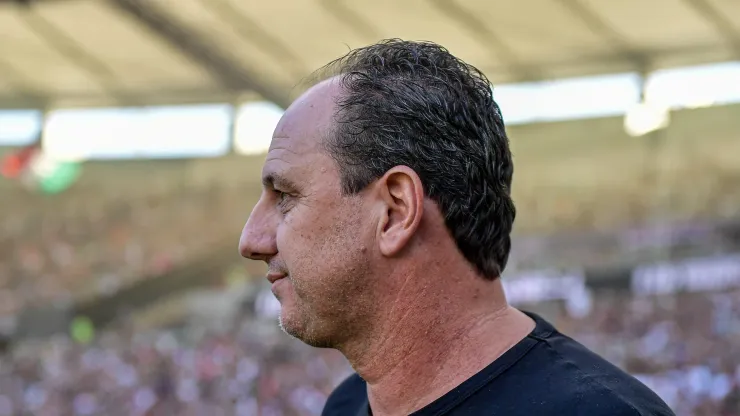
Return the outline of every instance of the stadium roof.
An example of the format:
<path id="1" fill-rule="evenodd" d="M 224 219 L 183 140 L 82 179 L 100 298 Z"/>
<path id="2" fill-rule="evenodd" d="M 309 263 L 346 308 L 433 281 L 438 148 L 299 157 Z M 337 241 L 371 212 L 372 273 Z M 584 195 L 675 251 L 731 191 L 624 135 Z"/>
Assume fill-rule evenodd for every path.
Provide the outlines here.
<path id="1" fill-rule="evenodd" d="M 379 0 L 361 2 L 341 0 L 0 0 L 0 108 L 141 105 L 244 100 L 261 97 L 285 106 L 296 92 L 294 86 L 314 69 L 352 48 L 390 37 L 437 41 L 486 72 L 495 84 L 619 72 L 646 72 L 654 69 L 732 60 L 740 58 L 740 3 L 728 0 Z"/>

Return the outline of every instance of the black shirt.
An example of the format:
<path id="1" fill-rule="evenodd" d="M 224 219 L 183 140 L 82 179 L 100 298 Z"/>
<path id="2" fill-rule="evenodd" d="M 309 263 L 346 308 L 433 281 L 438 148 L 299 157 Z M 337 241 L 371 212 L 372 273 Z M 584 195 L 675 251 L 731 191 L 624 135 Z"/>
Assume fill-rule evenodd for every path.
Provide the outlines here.
<path id="1" fill-rule="evenodd" d="M 536 327 L 530 334 L 485 368 L 446 394 L 413 414 L 413 416 L 467 415 L 544 416 L 640 416 L 675 415 L 668 406 L 651 390 L 634 378 L 572 339 L 558 332 L 552 325 L 536 315 L 527 313 L 536 323 Z M 366 384 L 358 375 L 354 374 L 337 387 L 327 400 L 322 416 L 365 416 L 372 415 L 368 402 Z"/>

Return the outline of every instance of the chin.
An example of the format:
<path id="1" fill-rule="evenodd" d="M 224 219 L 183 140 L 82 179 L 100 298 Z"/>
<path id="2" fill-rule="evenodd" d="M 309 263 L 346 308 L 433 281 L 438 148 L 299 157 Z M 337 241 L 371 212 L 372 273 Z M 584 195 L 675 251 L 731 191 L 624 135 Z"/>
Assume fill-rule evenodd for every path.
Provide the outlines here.
<path id="1" fill-rule="evenodd" d="M 278 323 L 281 330 L 290 336 L 310 346 L 318 348 L 334 348 L 335 346 L 330 337 L 325 336 L 318 331 L 311 329 L 311 325 L 306 322 L 297 322 L 286 315 L 285 318 L 282 310 L 278 319 Z"/>

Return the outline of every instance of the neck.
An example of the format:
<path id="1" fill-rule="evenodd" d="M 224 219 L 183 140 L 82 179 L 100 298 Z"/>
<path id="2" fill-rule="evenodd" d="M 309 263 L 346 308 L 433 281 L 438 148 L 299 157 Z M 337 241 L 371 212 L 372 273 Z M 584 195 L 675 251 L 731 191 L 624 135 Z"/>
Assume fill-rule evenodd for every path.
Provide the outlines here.
<path id="1" fill-rule="evenodd" d="M 456 282 L 442 282 L 429 282 L 428 275 L 414 281 L 425 282 L 415 288 L 408 278 L 400 287 L 395 288 L 395 301 L 379 322 L 383 323 L 354 347 L 347 345 L 342 351 L 359 375 L 367 382 L 370 403 L 374 416 L 407 415 L 429 404 L 484 368 L 522 339 L 533 329 L 534 323 L 530 318 L 507 304 L 500 281 L 485 281 L 478 276 L 456 276 Z"/>

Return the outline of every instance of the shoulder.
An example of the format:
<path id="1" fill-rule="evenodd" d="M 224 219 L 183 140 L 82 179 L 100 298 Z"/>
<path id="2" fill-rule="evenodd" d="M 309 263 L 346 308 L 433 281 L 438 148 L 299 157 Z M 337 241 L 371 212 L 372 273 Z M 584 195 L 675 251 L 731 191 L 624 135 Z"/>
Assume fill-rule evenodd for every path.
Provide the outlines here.
<path id="1" fill-rule="evenodd" d="M 669 407 L 652 391 L 637 380 L 623 372 L 608 368 L 596 369 L 581 368 L 575 363 L 560 360 L 550 355 L 550 363 L 538 359 L 534 366 L 523 362 L 485 385 L 460 405 L 460 414 L 503 414 L 520 416 L 531 415 L 604 416 L 675 416 Z M 549 355 L 540 350 L 543 357 Z"/>
<path id="2" fill-rule="evenodd" d="M 584 375 L 564 381 L 553 397 L 554 402 L 552 407 L 568 414 L 588 416 L 675 416 L 668 406 L 654 393 L 649 389 L 624 373 L 624 377 L 613 375 L 613 381 L 622 385 L 620 388 L 604 383 L 595 376 Z"/>
<path id="3" fill-rule="evenodd" d="M 330 395 L 325 405 L 322 416 L 345 416 L 358 414 L 361 407 L 365 405 L 367 401 L 366 384 L 357 374 L 352 374 L 339 385 Z"/>
<path id="4" fill-rule="evenodd" d="M 510 385 L 525 385 L 530 387 L 525 398 L 513 391 L 509 397 L 516 397 L 514 406 L 536 413 L 555 414 L 594 416 L 670 416 L 675 415 L 659 396 L 638 380 L 571 338 L 564 335 L 539 317 L 534 316 L 538 327 L 530 336 L 537 343 L 516 365 L 499 380 L 498 388 L 510 390 Z"/>
<path id="5" fill-rule="evenodd" d="M 556 331 L 554 331 L 542 340 L 534 355 L 540 364 L 538 374 L 556 382 L 553 386 L 543 389 L 555 403 L 557 408 L 568 409 L 568 414 L 596 416 L 604 415 L 627 416 L 670 416 L 674 414 L 661 398 L 643 383 L 574 340 Z"/>
<path id="6" fill-rule="evenodd" d="M 675 416 L 667 405 L 650 391 L 641 392 L 628 396 L 599 384 L 592 384 L 579 390 L 576 394 L 564 394 L 552 408 L 559 409 L 565 414 L 588 416 Z"/>

